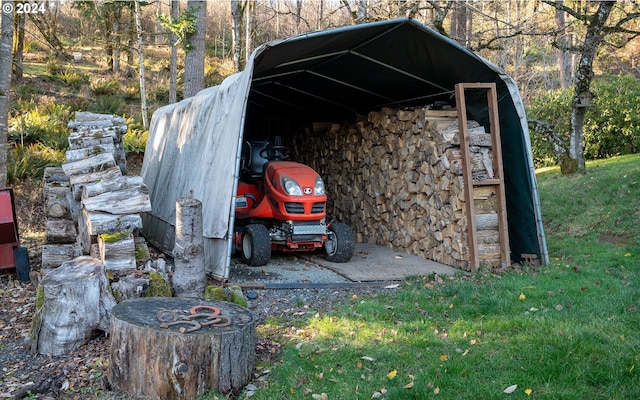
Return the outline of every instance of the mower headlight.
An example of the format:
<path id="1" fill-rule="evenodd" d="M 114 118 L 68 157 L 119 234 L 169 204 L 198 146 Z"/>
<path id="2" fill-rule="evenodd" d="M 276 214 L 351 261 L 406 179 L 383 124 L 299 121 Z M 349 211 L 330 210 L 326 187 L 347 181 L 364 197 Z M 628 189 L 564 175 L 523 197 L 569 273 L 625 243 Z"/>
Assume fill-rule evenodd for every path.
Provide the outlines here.
<path id="1" fill-rule="evenodd" d="M 302 191 L 300 185 L 294 180 L 290 178 L 286 177 L 282 177 L 282 185 L 287 194 L 294 196 L 302 196 Z"/>
<path id="2" fill-rule="evenodd" d="M 314 195 L 324 195 L 325 193 L 325 186 L 323 181 L 321 177 L 319 176 L 315 179 Z"/>

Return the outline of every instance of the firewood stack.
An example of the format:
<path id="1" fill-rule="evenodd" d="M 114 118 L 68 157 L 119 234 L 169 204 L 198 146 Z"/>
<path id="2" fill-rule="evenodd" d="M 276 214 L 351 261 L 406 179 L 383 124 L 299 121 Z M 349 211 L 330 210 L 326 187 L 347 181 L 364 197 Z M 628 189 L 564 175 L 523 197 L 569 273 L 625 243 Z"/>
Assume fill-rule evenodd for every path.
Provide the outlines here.
<path id="1" fill-rule="evenodd" d="M 355 230 L 358 241 L 385 245 L 449 265 L 469 270 L 469 258 L 463 172 L 456 110 L 430 110 L 423 108 L 412 110 L 399 110 L 384 108 L 349 126 L 337 124 L 318 126 L 311 134 L 295 137 L 293 145 L 297 160 L 312 166 L 323 177 L 329 197 L 327 207 L 329 216 L 347 223 Z M 491 138 L 477 122 L 471 120 L 468 125 L 472 139 L 472 167 L 474 179 L 485 179 L 492 175 L 490 151 Z"/>
<path id="2" fill-rule="evenodd" d="M 43 247 L 43 269 L 54 268 L 80 254 L 90 255 L 101 260 L 107 270 L 121 274 L 136 271 L 135 233 L 142 227 L 141 212 L 152 211 L 147 189 L 139 176 L 122 176 L 126 171 L 126 160 L 122 138 L 127 129 L 124 119 L 116 116 L 77 112 L 76 120 L 68 123 L 71 132 L 68 139 L 70 148 L 66 153 L 66 162 L 61 169 L 50 170 L 45 175 L 45 192 L 48 214 L 51 219 L 47 223 L 47 242 L 55 245 Z M 55 227 L 60 226 L 58 219 L 53 219 L 54 214 L 62 214 L 66 219 L 64 240 L 57 240 Z M 64 182 L 53 186 L 48 181 Z M 58 208 L 69 211 L 55 212 Z M 63 242 L 67 247 L 60 247 Z"/>

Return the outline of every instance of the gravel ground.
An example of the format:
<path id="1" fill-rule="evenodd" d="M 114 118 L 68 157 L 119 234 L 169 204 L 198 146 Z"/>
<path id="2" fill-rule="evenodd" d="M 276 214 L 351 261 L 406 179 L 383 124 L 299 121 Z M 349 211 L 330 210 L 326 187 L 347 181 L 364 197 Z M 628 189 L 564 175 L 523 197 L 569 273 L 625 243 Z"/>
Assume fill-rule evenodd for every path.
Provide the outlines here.
<path id="1" fill-rule="evenodd" d="M 20 283 L 13 272 L 0 270 L 0 398 L 24 398 L 37 393 L 40 399 L 109 399 L 113 400 L 140 399 L 108 388 L 104 379 L 109 363 L 109 338 L 101 335 L 70 354 L 63 356 L 32 355 L 27 339 L 35 304 L 37 282 L 41 275 L 35 267 L 30 283 Z M 331 287 L 328 283 L 345 284 L 349 280 L 327 269 L 292 255 L 274 256 L 273 262 L 264 267 L 249 267 L 239 263 L 232 267 L 230 282 L 242 285 L 245 296 L 249 299 L 248 307 L 254 314 L 258 326 L 264 323 L 267 318 L 275 318 L 287 325 L 290 321 L 293 327 L 308 313 L 324 312 L 337 304 L 350 301 L 355 296 L 373 296 L 388 289 L 377 287 Z M 276 361 L 280 352 L 280 342 L 277 336 L 285 332 L 271 332 L 271 337 L 256 337 L 256 364 Z M 261 287 L 277 284 L 311 285 L 311 287 L 266 289 Z M 256 385 L 268 380 L 268 376 L 256 371 Z M 32 267 L 38 263 L 35 255 L 32 259 Z M 315 283 L 323 287 L 312 287 Z"/>

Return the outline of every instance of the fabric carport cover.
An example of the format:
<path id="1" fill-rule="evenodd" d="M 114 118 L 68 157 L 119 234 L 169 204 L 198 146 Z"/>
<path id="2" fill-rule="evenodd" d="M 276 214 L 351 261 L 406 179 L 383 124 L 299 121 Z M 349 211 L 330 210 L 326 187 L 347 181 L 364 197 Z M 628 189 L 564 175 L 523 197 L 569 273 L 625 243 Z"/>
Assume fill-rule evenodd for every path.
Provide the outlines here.
<path id="1" fill-rule="evenodd" d="M 175 200 L 190 194 L 202 201 L 206 259 L 209 272 L 223 280 L 229 277 L 235 194 L 240 161 L 240 145 L 246 132 L 259 126 L 266 115 L 279 115 L 299 121 L 345 121 L 384 107 L 400 108 L 427 105 L 437 101 L 452 102 L 455 84 L 462 82 L 496 82 L 497 88 L 510 245 L 512 260 L 521 261 L 520 254 L 535 254 L 545 264 L 548 260 L 525 112 L 516 83 L 498 67 L 413 19 L 396 19 L 304 34 L 264 44 L 254 51 L 244 71 L 226 78 L 221 85 L 203 90 L 195 96 L 157 110 L 152 117 L 142 174 L 149 189 L 153 211 L 143 217 L 146 231 L 155 244 L 170 251 L 174 244 Z M 476 102 L 471 94 L 467 99 L 468 118 L 486 125 L 486 102 Z"/>

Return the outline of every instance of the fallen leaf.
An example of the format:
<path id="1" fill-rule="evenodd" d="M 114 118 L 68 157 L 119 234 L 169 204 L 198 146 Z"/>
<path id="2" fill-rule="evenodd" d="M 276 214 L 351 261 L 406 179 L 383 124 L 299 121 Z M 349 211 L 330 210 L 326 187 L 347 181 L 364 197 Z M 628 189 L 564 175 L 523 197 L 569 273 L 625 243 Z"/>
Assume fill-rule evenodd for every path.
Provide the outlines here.
<path id="1" fill-rule="evenodd" d="M 395 378 L 395 377 L 397 374 L 397 370 L 393 369 L 395 370 L 390 371 L 387 375 L 388 378 L 391 379 Z"/>
<path id="2" fill-rule="evenodd" d="M 523 293 L 522 292 L 519 296 L 520 301 L 521 300 L 525 300 L 526 298 L 525 294 Z"/>
<path id="3" fill-rule="evenodd" d="M 404 386 L 404 389 L 409 389 L 413 387 L 414 385 L 414 381 L 412 381 L 410 382 Z"/>
<path id="4" fill-rule="evenodd" d="M 443 362 L 448 360 L 448 356 L 446 355 L 442 355 L 439 357 L 440 361 L 444 361 Z"/>
<path id="5" fill-rule="evenodd" d="M 371 362 L 375 361 L 375 359 L 371 357 L 367 356 L 363 356 L 360 358 L 367 361 L 371 361 Z"/>
<path id="6" fill-rule="evenodd" d="M 517 383 L 516 385 L 512 385 L 506 388 L 503 392 L 503 393 L 508 394 L 510 394 L 514 392 L 517 388 Z"/>
<path id="7" fill-rule="evenodd" d="M 436 387 L 433 392 L 435 392 L 433 393 L 437 395 L 438 393 L 439 395 L 440 389 L 439 387 Z"/>
<path id="8" fill-rule="evenodd" d="M 371 399 L 376 399 L 382 397 L 382 393 L 381 393 L 377 391 L 375 391 L 371 397 Z"/>
<path id="9" fill-rule="evenodd" d="M 532 389 L 528 388 L 524 391 L 527 395 L 531 395 L 532 391 Z"/>
<path id="10" fill-rule="evenodd" d="M 627 253 L 623 256 L 627 257 L 631 257 L 633 255 L 631 253 Z"/>
<path id="11" fill-rule="evenodd" d="M 399 287 L 401 285 L 397 284 L 391 284 L 393 285 L 388 285 L 383 288 L 387 289 L 394 289 Z"/>

